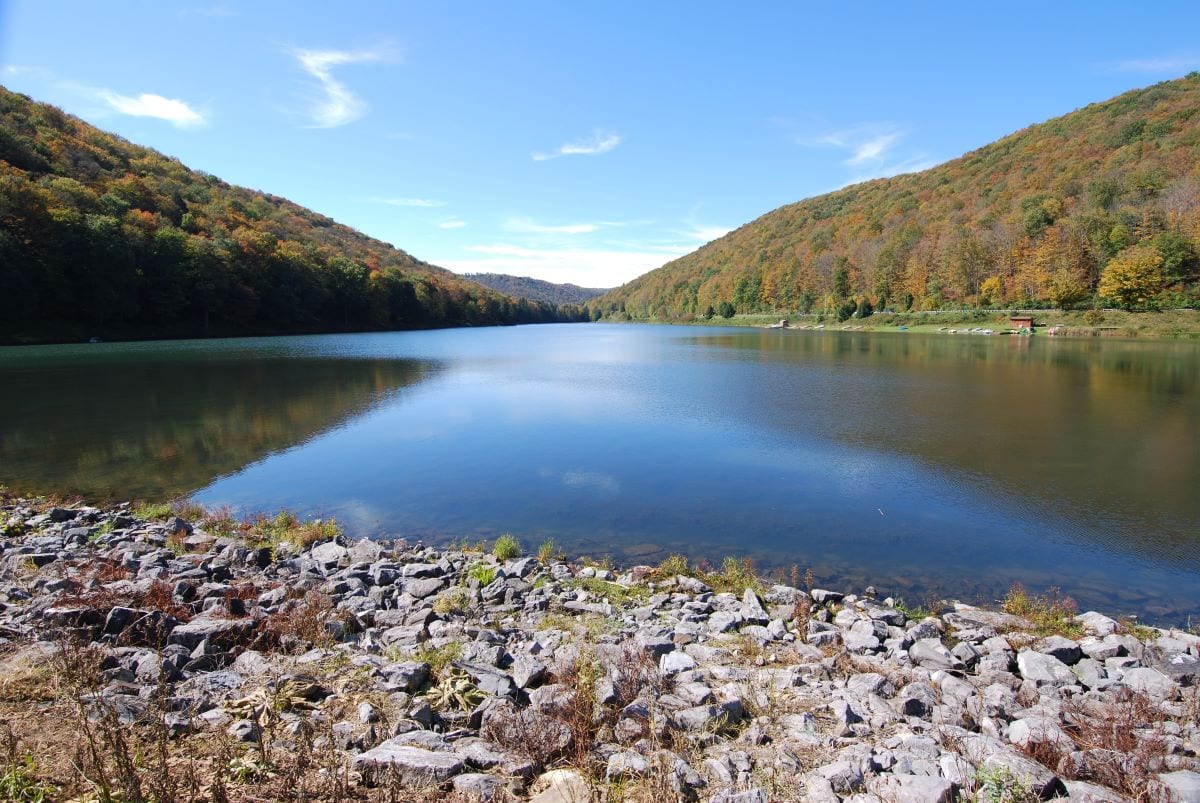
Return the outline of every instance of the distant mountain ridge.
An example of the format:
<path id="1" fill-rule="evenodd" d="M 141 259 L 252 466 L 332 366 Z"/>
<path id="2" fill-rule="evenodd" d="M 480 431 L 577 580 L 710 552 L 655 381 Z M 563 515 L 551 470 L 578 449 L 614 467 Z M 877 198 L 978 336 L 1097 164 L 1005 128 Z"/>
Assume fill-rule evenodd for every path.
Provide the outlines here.
<path id="1" fill-rule="evenodd" d="M 0 296 L 6 304 L 0 319 L 0 341 L 74 340 L 95 335 L 106 339 L 416 328 L 583 319 L 584 310 L 504 296 L 282 198 L 233 185 L 99 129 L 52 106 L 0 87 Z"/>
<path id="2" fill-rule="evenodd" d="M 555 304 L 582 304 L 609 291 L 610 288 L 585 288 L 569 283 L 554 283 L 529 277 L 490 273 L 464 274 L 464 277 L 484 286 L 513 297 Z"/>
<path id="3" fill-rule="evenodd" d="M 1025 129 L 924 172 L 868 181 L 776 209 L 695 251 L 642 276 L 592 302 L 609 316 L 684 320 L 718 313 L 783 312 L 854 313 L 865 301 L 875 308 L 914 309 L 983 306 L 1057 307 L 1090 302 L 1134 308 L 1200 306 L 1200 72 L 1134 91 Z"/>

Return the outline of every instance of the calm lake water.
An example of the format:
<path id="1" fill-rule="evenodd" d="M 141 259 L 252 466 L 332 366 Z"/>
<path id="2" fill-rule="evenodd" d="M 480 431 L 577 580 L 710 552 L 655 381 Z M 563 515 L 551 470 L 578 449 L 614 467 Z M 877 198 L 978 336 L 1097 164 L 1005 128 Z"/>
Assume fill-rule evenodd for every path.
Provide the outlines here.
<path id="1" fill-rule="evenodd" d="M 1016 579 L 1039 591 L 1056 585 L 1087 607 L 1179 623 L 1200 609 L 1200 344 L 1186 343 L 587 324 L 423 332 L 0 349 L 0 481 L 15 489 L 81 493 L 89 497 L 156 499 L 187 494 L 208 505 L 336 516 L 351 533 L 442 542 L 515 533 L 530 550 L 549 537 L 571 554 L 653 564 L 674 551 L 719 563 L 723 555 L 751 556 L 761 570 L 811 569 L 819 586 L 859 591 L 868 584 L 915 602 L 937 593 L 997 600 Z"/>

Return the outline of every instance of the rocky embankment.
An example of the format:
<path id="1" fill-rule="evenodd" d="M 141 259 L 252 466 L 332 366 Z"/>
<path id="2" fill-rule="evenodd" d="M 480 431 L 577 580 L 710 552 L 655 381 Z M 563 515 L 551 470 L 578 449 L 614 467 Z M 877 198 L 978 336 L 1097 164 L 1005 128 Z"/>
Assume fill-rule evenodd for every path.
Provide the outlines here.
<path id="1" fill-rule="evenodd" d="M 1196 687 L 1200 638 L 1181 630 L 1130 629 L 1099 613 L 1086 612 L 1070 623 L 1075 637 L 1036 634 L 1033 621 L 956 603 L 932 612 L 901 610 L 891 600 L 753 582 L 718 593 L 737 577 L 674 575 L 646 566 L 620 573 L 529 556 L 502 561 L 489 554 L 334 539 L 298 546 L 279 536 L 269 545 L 240 534 L 218 536 L 182 519 L 139 521 L 124 507 L 39 509 L 12 499 L 0 513 L 0 611 L 6 712 L 44 781 L 62 790 L 151 784 L 155 759 L 203 799 L 313 798 L 419 800 L 583 800 L 836 801 L 1200 800 Z M 56 771 L 47 747 L 53 709 L 78 741 L 100 746 Z M 122 745 L 158 745 L 140 761 L 122 775 Z M 40 713 L 22 733 L 19 690 Z M 54 682 L 55 693 L 35 693 L 37 677 Z"/>

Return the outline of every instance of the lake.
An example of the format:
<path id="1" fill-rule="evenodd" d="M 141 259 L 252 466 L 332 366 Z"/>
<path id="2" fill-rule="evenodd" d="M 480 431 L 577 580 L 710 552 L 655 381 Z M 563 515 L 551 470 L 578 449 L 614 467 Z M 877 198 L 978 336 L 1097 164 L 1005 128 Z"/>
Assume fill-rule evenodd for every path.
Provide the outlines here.
<path id="1" fill-rule="evenodd" d="M 1057 585 L 1081 604 L 1112 614 L 1137 613 L 1148 621 L 1185 623 L 1200 605 L 1200 344 L 998 336 L 753 330 L 715 327 L 579 324 L 396 333 L 0 348 L 0 482 L 15 490 L 82 493 L 85 497 L 155 500 L 184 495 L 244 512 L 289 508 L 306 515 L 336 516 L 350 533 L 443 543 L 513 533 L 531 550 L 551 538 L 571 556 L 610 557 L 618 564 L 655 563 L 674 551 L 718 564 L 724 555 L 751 557 L 762 572 L 812 571 L 818 586 L 860 592 L 867 584 L 915 603 L 937 594 L 995 601 L 1017 580 L 1038 591 Z"/>

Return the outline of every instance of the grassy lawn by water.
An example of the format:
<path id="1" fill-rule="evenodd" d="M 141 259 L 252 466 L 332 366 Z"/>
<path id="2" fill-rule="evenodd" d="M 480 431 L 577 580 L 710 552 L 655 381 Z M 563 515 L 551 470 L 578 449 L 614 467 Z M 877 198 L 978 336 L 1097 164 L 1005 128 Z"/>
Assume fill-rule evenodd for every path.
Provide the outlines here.
<path id="1" fill-rule="evenodd" d="M 977 311 L 933 311 L 929 312 L 879 313 L 864 319 L 852 318 L 841 323 L 828 316 L 821 320 L 817 314 L 802 315 L 794 313 L 740 314 L 728 319 L 716 317 L 710 320 L 696 319 L 695 324 L 766 327 L 778 324 L 781 319 L 788 320 L 790 328 L 799 329 L 823 325 L 825 331 L 900 331 L 944 333 L 948 329 L 990 328 L 998 333 L 1010 330 L 1009 313 Z M 1200 310 L 1170 310 L 1159 312 L 1129 312 L 1111 309 L 1078 311 L 1039 310 L 1032 313 L 1036 331 L 1043 334 L 1052 327 L 1061 327 L 1061 335 L 1076 337 L 1165 338 L 1200 339 Z"/>

